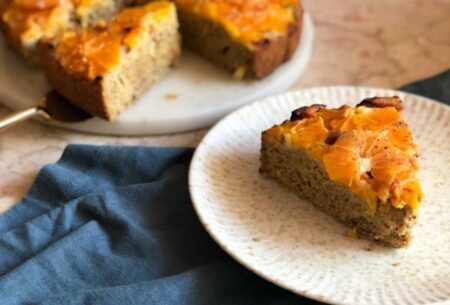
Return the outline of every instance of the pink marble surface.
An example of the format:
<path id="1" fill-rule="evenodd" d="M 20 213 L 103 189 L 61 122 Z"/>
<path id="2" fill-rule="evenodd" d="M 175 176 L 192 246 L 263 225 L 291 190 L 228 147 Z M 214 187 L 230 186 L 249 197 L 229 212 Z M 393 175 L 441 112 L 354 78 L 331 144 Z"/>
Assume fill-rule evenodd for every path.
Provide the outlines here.
<path id="1" fill-rule="evenodd" d="M 293 89 L 316 86 L 337 85 L 361 85 L 394 88 L 411 81 L 432 75 L 450 67 L 450 0 L 444 0 L 316 0 L 304 0 L 304 6 L 314 19 L 316 38 L 311 62 L 304 76 L 300 78 Z M 115 137 L 95 136 L 71 132 L 46 126 L 33 122 L 27 122 L 6 131 L 0 134 L 0 212 L 6 210 L 19 200 L 28 189 L 40 168 L 46 164 L 58 160 L 65 146 L 70 143 L 119 145 L 168 146 L 196 146 L 202 138 L 207 130 L 175 135 L 140 137 Z M 10 111 L 0 106 L 0 115 L 6 115 Z"/>

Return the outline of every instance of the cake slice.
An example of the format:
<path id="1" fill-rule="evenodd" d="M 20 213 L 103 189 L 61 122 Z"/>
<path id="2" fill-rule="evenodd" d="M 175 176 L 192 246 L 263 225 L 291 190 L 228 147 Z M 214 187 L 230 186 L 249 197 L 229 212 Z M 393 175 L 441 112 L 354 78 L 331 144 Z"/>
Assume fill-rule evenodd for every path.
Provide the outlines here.
<path id="1" fill-rule="evenodd" d="M 413 142 L 411 133 L 401 114 L 402 102 L 398 97 L 377 97 L 364 100 L 354 108 L 345 105 L 337 109 L 328 109 L 323 105 L 314 105 L 294 110 L 291 119 L 262 132 L 261 162 L 260 173 L 274 178 L 294 191 L 302 198 L 308 200 L 324 212 L 352 229 L 359 236 L 376 241 L 390 247 L 403 247 L 407 245 L 411 237 L 410 231 L 416 220 L 418 208 L 423 196 L 416 174 L 418 167 L 418 148 Z"/>
<path id="2" fill-rule="evenodd" d="M 174 4 L 167 1 L 158 1 L 141 6 L 124 9 L 106 24 L 66 31 L 54 39 L 44 40 L 39 43 L 39 51 L 45 72 L 51 86 L 76 106 L 93 115 L 112 121 L 137 98 L 142 94 L 155 82 L 163 76 L 178 59 L 180 52 L 180 41 L 176 11 Z"/>
<path id="3" fill-rule="evenodd" d="M 0 6 L 0 28 L 3 32 L 9 45 L 24 56 L 31 65 L 39 65 L 39 58 L 36 51 L 36 46 L 39 40 L 43 38 L 49 39 L 54 37 L 63 31 L 80 26 L 86 26 L 94 24 L 100 20 L 111 17 L 129 2 L 129 0 L 20 0 L 5 0 Z"/>
<path id="4" fill-rule="evenodd" d="M 250 0 L 246 1 L 224 0 L 174 0 L 177 6 L 184 43 L 205 58 L 233 72 L 237 78 L 262 78 L 270 74 L 280 65 L 291 57 L 298 43 L 300 36 L 303 12 L 299 0 Z"/>

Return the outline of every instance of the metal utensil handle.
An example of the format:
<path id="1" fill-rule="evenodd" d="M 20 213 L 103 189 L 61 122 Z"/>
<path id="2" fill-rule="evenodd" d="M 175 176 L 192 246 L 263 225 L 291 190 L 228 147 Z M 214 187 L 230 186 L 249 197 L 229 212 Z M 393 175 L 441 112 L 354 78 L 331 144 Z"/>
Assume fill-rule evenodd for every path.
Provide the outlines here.
<path id="1" fill-rule="evenodd" d="M 5 117 L 0 119 L 0 131 L 2 131 L 18 123 L 33 117 L 37 116 L 41 116 L 45 118 L 46 119 L 50 119 L 50 116 L 48 112 L 43 108 L 39 106 L 34 107 L 19 111 L 11 114 Z"/>

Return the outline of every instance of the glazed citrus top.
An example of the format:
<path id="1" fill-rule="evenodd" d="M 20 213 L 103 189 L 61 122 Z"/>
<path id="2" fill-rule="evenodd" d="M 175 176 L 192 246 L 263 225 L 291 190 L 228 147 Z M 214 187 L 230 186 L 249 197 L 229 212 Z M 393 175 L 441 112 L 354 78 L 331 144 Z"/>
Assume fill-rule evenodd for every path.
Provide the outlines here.
<path id="1" fill-rule="evenodd" d="M 133 49 L 140 35 L 148 30 L 147 21 L 160 22 L 176 10 L 172 3 L 165 1 L 158 2 L 152 2 L 144 6 L 125 9 L 113 18 L 109 24 L 64 32 L 58 40 L 55 52 L 56 58 L 63 67 L 71 73 L 84 75 L 91 79 L 103 75 L 119 64 L 123 48 Z"/>
<path id="2" fill-rule="evenodd" d="M 191 12 L 218 23 L 225 27 L 232 37 L 237 40 L 244 43 L 254 43 L 260 41 L 265 38 L 270 38 L 280 33 L 285 33 L 289 25 L 295 22 L 295 15 L 294 8 L 299 5 L 299 0 L 249 0 L 245 1 L 237 0 L 204 0 L 200 1 L 194 0 L 176 0 L 176 5 L 186 11 Z"/>
<path id="3" fill-rule="evenodd" d="M 394 207 L 399 208 L 410 206 L 413 210 L 417 209 L 423 195 L 418 181 L 415 175 L 418 169 L 418 147 L 413 143 L 410 130 L 402 118 L 401 112 L 394 107 L 373 108 L 364 106 L 353 108 L 346 105 L 338 109 L 328 109 L 316 104 L 316 109 L 302 118 L 287 121 L 268 130 L 267 134 L 291 145 L 301 147 L 309 151 L 311 155 L 322 163 L 331 180 L 347 186 L 356 194 L 368 202 L 375 212 L 378 203 L 390 202 Z"/>

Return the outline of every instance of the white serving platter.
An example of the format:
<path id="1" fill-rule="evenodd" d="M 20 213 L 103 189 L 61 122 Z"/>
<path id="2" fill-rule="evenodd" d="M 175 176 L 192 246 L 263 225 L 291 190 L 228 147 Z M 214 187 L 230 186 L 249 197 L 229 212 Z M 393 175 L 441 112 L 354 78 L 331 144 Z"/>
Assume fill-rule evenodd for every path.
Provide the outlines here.
<path id="1" fill-rule="evenodd" d="M 98 134 L 121 135 L 138 135 L 171 133 L 189 131 L 212 125 L 225 115 L 245 104 L 262 97 L 284 91 L 293 85 L 304 72 L 310 59 L 313 42 L 313 24 L 311 18 L 306 14 L 304 20 L 301 41 L 292 59 L 280 67 L 271 76 L 259 81 L 243 81 L 233 80 L 230 74 L 204 60 L 188 51 L 184 51 L 179 66 L 171 71 L 165 78 L 156 84 L 131 107 L 120 116 L 116 122 L 112 123 L 96 118 L 78 124 L 53 124 L 61 127 L 79 131 Z M 0 103 L 13 110 L 20 110 L 33 105 L 50 89 L 42 72 L 27 66 L 19 56 L 7 48 L 4 40 L 0 36 Z"/>

